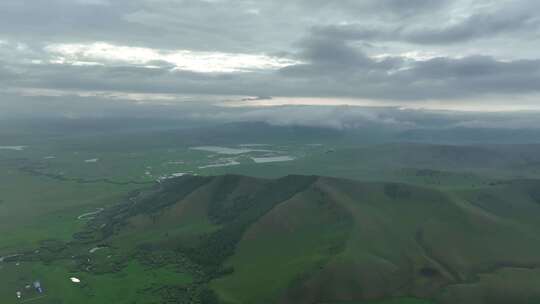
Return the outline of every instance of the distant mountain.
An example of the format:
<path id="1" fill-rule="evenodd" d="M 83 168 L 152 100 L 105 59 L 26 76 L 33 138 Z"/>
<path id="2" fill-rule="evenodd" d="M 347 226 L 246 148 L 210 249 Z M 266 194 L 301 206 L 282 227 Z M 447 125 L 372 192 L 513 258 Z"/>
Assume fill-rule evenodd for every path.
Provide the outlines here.
<path id="1" fill-rule="evenodd" d="M 151 264 L 168 253 L 177 254 L 176 258 L 169 261 L 200 275 L 195 284 L 206 291 L 198 294 L 201 303 L 380 303 L 366 301 L 392 299 L 404 299 L 402 303 L 475 303 L 540 303 L 540 189 L 540 182 L 527 180 L 506 182 L 479 189 L 448 192 L 396 183 L 374 183 L 313 176 L 289 176 L 278 179 L 260 179 L 236 175 L 211 177 L 185 176 L 164 181 L 161 185 L 140 193 L 127 202 L 106 210 L 76 237 L 80 244 L 96 244 L 117 248 Z"/>
<path id="2" fill-rule="evenodd" d="M 253 176 L 268 177 L 280 177 L 291 173 L 305 175 L 320 175 L 368 181 L 390 181 L 424 185 L 468 186 L 488 183 L 495 179 L 536 178 L 540 177 L 540 144 L 517 144 L 495 145 L 491 144 L 457 145 L 414 143 L 388 143 L 384 144 L 359 146 L 341 146 L 297 159 L 293 162 L 273 163 L 264 165 L 258 164 L 246 164 L 214 170 L 218 174 L 231 173 Z"/>
<path id="3" fill-rule="evenodd" d="M 499 128 L 501 129 L 491 128 L 473 128 L 457 127 L 444 129 L 436 128 L 431 129 L 421 128 L 405 131 L 396 135 L 395 140 L 424 142 L 435 143 L 450 143 L 455 144 L 478 143 L 495 143 L 499 144 L 520 143 L 540 143 L 540 130 L 536 129 L 529 129 L 523 128 L 517 129 Z"/>

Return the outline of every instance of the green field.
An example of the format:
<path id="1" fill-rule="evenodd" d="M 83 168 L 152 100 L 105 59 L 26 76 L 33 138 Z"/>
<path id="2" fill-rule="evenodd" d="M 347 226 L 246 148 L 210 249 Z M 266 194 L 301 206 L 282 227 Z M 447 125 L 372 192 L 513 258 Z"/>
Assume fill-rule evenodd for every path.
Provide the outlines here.
<path id="1" fill-rule="evenodd" d="M 272 133 L 261 142 L 253 132 L 226 126 L 220 130 L 228 140 L 213 134 L 215 130 L 92 133 L 85 136 L 49 133 L 39 136 L 23 132 L 3 137 L 6 145 L 27 145 L 23 150 L 0 150 L 0 258 L 0 296 L 0 303 L 185 303 L 431 303 L 540 303 L 540 236 L 540 225 L 536 219 L 540 209 L 540 145 L 475 146 L 398 143 L 357 143 L 346 138 L 312 137 L 304 130 Z M 39 279 L 46 290 L 41 296 L 25 286 Z M 215 146 L 229 149 L 230 154 L 192 148 L 203 146 Z M 256 163 L 254 159 L 290 157 L 287 161 Z M 159 179 L 177 173 L 190 173 L 177 179 Z M 80 285 L 69 281 L 70 276 L 80 278 Z M 16 291 L 23 291 L 23 300 L 16 300 Z M 294 141 L 300 134 L 307 135 L 303 141 Z"/>

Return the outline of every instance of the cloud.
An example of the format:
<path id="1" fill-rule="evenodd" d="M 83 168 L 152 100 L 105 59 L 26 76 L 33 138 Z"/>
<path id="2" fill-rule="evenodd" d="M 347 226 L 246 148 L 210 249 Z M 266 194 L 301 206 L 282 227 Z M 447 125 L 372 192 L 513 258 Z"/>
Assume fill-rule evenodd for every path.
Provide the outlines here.
<path id="1" fill-rule="evenodd" d="M 312 105 L 298 106 L 285 105 L 269 107 L 250 107 L 248 99 L 245 106 L 223 107 L 223 100 L 231 97 L 201 96 L 192 96 L 133 94 L 129 96 L 120 93 L 102 92 L 75 92 L 67 94 L 61 90 L 22 95 L 15 92 L 4 92 L 0 101 L 0 119 L 29 118 L 81 118 L 142 118 L 176 120 L 180 123 L 202 125 L 228 123 L 261 122 L 277 126 L 297 126 L 327 128 L 339 130 L 398 131 L 421 129 L 435 130 L 461 128 L 526 129 L 540 129 L 540 111 L 488 113 L 481 112 L 442 111 L 418 109 L 405 109 L 397 107 L 333 105 L 317 106 Z"/>
<path id="2" fill-rule="evenodd" d="M 395 109 L 389 108 L 380 109 L 374 108 L 342 106 L 325 107 L 313 106 L 279 106 L 281 107 L 263 108 L 259 109 L 247 108 L 225 109 L 208 113 L 195 113 L 191 114 L 191 118 L 221 122 L 262 122 L 277 126 L 295 126 L 316 127 L 336 129 L 355 129 L 373 126 L 373 124 L 378 124 L 400 129 L 407 129 L 416 126 L 413 122 L 400 119 L 391 114 Z"/>
<path id="3" fill-rule="evenodd" d="M 321 98 L 359 99 L 381 104 L 432 106 L 437 103 L 441 105 L 498 104 L 507 99 L 526 100 L 533 108 L 540 86 L 539 58 L 536 50 L 540 47 L 539 20 L 535 13 L 540 7 L 539 1 L 527 0 L 476 1 L 464 0 L 410 0 L 325 1 L 321 0 L 277 1 L 228 0 L 212 1 L 190 0 L 177 1 L 163 0 L 55 0 L 45 1 L 23 0 L 5 0 L 0 2 L 0 70 L 1 86 L 16 91 L 116 92 L 141 96 L 145 94 L 200 94 Z"/>
<path id="4" fill-rule="evenodd" d="M 121 46 L 104 43 L 93 43 L 89 44 L 53 44 L 46 46 L 45 50 L 53 56 L 52 62 L 61 64 L 84 65 L 99 65 L 114 64 L 135 65 L 150 68 L 159 68 L 165 66 L 162 64 L 169 64 L 173 69 L 207 73 L 219 73 L 242 72 L 260 69 L 273 70 L 298 63 L 290 59 L 262 55 L 240 54 L 217 52 L 201 52 L 185 50 L 179 50 L 167 51 L 149 48 Z"/>
<path id="5" fill-rule="evenodd" d="M 462 6 L 459 1 L 454 1 L 452 5 L 446 5 L 446 14 L 436 10 L 431 17 L 415 15 L 412 21 L 402 22 L 389 22 L 381 23 L 373 22 L 320 25 L 314 27 L 313 31 L 316 35 L 331 37 L 336 39 L 381 42 L 401 42 L 425 45 L 441 45 L 461 43 L 474 40 L 495 38 L 504 35 L 513 35 L 506 37 L 511 39 L 525 35 L 538 37 L 538 32 L 540 28 L 540 17 L 535 13 L 540 7 L 537 1 L 525 0 L 505 1 L 486 3 L 479 1 L 479 6 Z M 408 1 L 382 1 L 381 5 L 413 8 Z M 430 7 L 423 5 L 424 9 Z M 434 3 L 439 1 L 430 1 Z"/>
<path id="6" fill-rule="evenodd" d="M 471 56 L 460 58 L 437 57 L 423 60 L 392 56 L 381 58 L 369 56 L 357 46 L 343 40 L 314 38 L 304 39 L 296 56 L 298 63 L 276 70 L 268 68 L 255 68 L 260 62 L 241 61 L 242 55 L 222 60 L 214 66 L 209 59 L 188 61 L 193 65 L 189 68 L 161 53 L 151 50 L 148 57 L 145 49 L 142 53 L 134 52 L 131 58 L 127 52 L 124 60 L 121 56 L 124 52 L 113 53 L 97 51 L 98 56 L 76 49 L 73 58 L 68 51 L 61 54 L 67 58 L 63 63 L 3 63 L 4 74 L 18 75 L 4 84 L 19 88 L 35 88 L 61 90 L 104 91 L 114 91 L 138 93 L 173 94 L 207 94 L 253 96 L 342 97 L 387 101 L 399 101 L 403 104 L 432 100 L 484 99 L 488 103 L 490 98 L 501 99 L 540 93 L 540 60 L 520 60 L 502 61 L 489 56 Z M 102 64 L 88 65 L 74 64 L 82 62 L 97 62 Z M 229 73 L 206 73 L 218 71 Z M 183 65 L 184 69 L 177 68 Z"/>
<path id="7" fill-rule="evenodd" d="M 108 6 L 112 4 L 107 0 L 77 0 L 74 2 L 84 5 L 93 5 L 104 6 Z"/>
<path id="8" fill-rule="evenodd" d="M 443 19 L 433 23 L 415 22 L 407 24 L 389 24 L 385 25 L 353 24 L 314 26 L 313 31 L 316 35 L 330 37 L 336 39 L 366 41 L 385 41 L 404 42 L 416 44 L 431 44 L 438 45 L 453 44 L 473 40 L 497 37 L 503 34 L 528 33 L 535 35 L 540 29 L 540 18 L 535 12 L 540 6 L 530 1 L 518 1 L 522 3 L 514 3 L 493 9 L 486 8 L 470 15 Z"/>
<path id="9" fill-rule="evenodd" d="M 494 14 L 479 14 L 473 15 L 458 23 L 439 28 L 431 28 L 426 30 L 416 29 L 412 29 L 408 31 L 403 31 L 398 35 L 406 41 L 421 44 L 443 44 L 456 43 L 475 39 L 488 38 L 505 33 L 510 33 L 519 32 L 520 30 L 533 31 L 540 29 L 540 20 L 535 13 L 527 12 L 515 13 L 517 14 L 508 16 L 505 11 Z"/>
<path id="10" fill-rule="evenodd" d="M 312 91 L 319 95 L 324 95 L 323 89 L 329 95 L 353 96 L 367 98 L 399 100 L 430 99 L 451 99 L 490 94 L 518 94 L 535 93 L 540 90 L 540 60 L 524 60 L 502 61 L 489 56 L 471 56 L 460 58 L 437 57 L 424 60 L 417 60 L 400 57 L 386 57 L 379 59 L 366 56 L 358 47 L 353 46 L 350 42 L 332 37 L 325 39 L 317 37 L 314 43 L 303 44 L 305 49 L 300 52 L 301 58 L 309 63 L 284 68 L 280 72 L 287 77 L 292 77 L 297 84 L 312 86 Z"/>

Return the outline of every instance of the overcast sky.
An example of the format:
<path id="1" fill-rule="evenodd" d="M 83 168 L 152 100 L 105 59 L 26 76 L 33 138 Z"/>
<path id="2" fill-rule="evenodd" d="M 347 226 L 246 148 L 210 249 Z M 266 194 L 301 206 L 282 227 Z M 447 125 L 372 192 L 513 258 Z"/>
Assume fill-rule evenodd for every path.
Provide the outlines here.
<path id="1" fill-rule="evenodd" d="M 416 108 L 486 111 L 540 110 L 540 1 L 532 0 L 207 0 L 0 0 L 0 103 L 27 102 L 28 96 L 45 97 L 75 96 L 79 98 L 128 99 L 137 102 L 179 102 L 190 96 L 220 96 L 200 99 L 228 101 L 231 105 L 350 104 L 369 106 L 385 105 Z M 274 98 L 245 98 L 249 95 Z"/>

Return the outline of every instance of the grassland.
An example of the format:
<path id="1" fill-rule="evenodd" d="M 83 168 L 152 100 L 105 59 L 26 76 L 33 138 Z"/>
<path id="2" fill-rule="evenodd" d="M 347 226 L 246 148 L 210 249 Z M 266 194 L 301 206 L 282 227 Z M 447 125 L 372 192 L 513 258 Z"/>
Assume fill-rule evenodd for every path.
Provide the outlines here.
<path id="1" fill-rule="evenodd" d="M 179 273 L 173 269 L 164 268 L 154 269 L 133 262 L 127 265 L 123 270 L 116 273 L 104 274 L 99 276 L 81 272 L 69 271 L 73 267 L 67 262 L 57 262 L 46 265 L 39 263 L 25 263 L 21 262 L 19 266 L 11 265 L 6 266 L 3 270 L 13 277 L 3 283 L 1 294 L 12 294 L 14 290 L 21 290 L 26 300 L 33 303 L 41 303 L 45 304 L 54 303 L 155 303 L 161 296 L 152 295 L 165 286 L 187 286 L 193 279 L 188 275 Z M 39 278 L 46 285 L 44 294 L 39 294 L 32 289 L 25 289 L 26 284 L 31 284 L 35 278 Z M 21 303 L 13 297 L 5 297 L 4 303 Z M 72 277 L 80 278 L 81 283 L 75 284 L 68 279 Z"/>
<path id="2" fill-rule="evenodd" d="M 133 185 L 120 186 L 102 182 L 91 183 L 61 182 L 45 177 L 32 176 L 18 170 L 16 166 L 6 165 L 0 172 L 0 190 L 2 203 L 0 205 L 0 229 L 3 233 L 0 239 L 0 254 L 6 253 L 15 248 L 19 249 L 35 247 L 39 241 L 53 237 L 58 239 L 67 240 L 71 239 L 73 233 L 85 225 L 85 221 L 76 219 L 79 215 L 97 208 L 110 206 L 123 200 L 129 191 L 134 189 Z"/>
<path id="3" fill-rule="evenodd" d="M 426 300 L 441 303 L 488 303 L 478 299 L 500 284 L 506 284 L 507 295 L 502 294 L 489 303 L 506 303 L 519 293 L 533 300 L 539 295 L 533 282 L 537 281 L 540 250 L 537 233 L 540 229 L 532 217 L 521 217 L 522 213 L 535 214 L 540 207 L 531 195 L 538 184 L 512 183 L 485 188 L 478 196 L 515 191 L 525 196 L 515 214 L 504 213 L 502 207 L 508 203 L 503 195 L 495 206 L 482 206 L 474 201 L 471 190 L 449 192 L 401 184 L 350 181 L 341 179 L 292 176 L 276 180 L 265 180 L 230 175 L 219 177 L 200 177 L 188 176 L 169 180 L 101 213 L 72 241 L 41 244 L 39 251 L 12 258 L 4 273 L 18 269 L 23 278 L 40 277 L 54 294 L 64 288 L 78 288 L 66 279 L 71 276 L 80 277 L 88 286 L 85 292 L 73 291 L 65 296 L 71 300 L 96 294 L 96 301 L 114 298 L 110 284 L 100 284 L 117 277 L 138 293 L 125 295 L 128 300 L 136 298 L 146 301 L 165 301 L 162 293 L 155 290 L 160 283 L 175 289 L 164 294 L 179 302 L 213 303 L 218 298 L 227 303 L 330 303 L 353 301 L 360 303 L 391 298 L 401 302 Z M 10 289 L 23 281 L 19 275 L 8 280 Z M 154 276 L 156 281 L 138 282 L 135 278 L 142 276 Z M 106 246 L 93 254 L 87 252 L 96 246 Z M 502 239 L 508 246 L 499 246 Z M 46 271 L 52 267 L 57 271 Z"/>
<path id="4" fill-rule="evenodd" d="M 256 136 L 230 137 L 242 131 L 235 128 L 221 131 L 228 136 L 227 142 L 208 129 L 197 133 L 167 131 L 77 135 L 9 136 L 6 145 L 26 145 L 22 151 L 0 150 L 0 256 L 25 253 L 0 262 L 0 303 L 18 303 L 14 291 L 22 290 L 27 300 L 39 296 L 24 286 L 37 278 L 45 285 L 45 297 L 34 299 L 33 303 L 215 303 L 226 303 L 475 303 L 539 303 L 540 228 L 536 216 L 540 210 L 538 145 L 466 146 L 415 144 L 359 144 L 342 140 L 307 136 L 305 141 L 293 142 L 299 133 L 271 135 L 263 143 Z M 231 155 L 190 149 L 202 145 L 217 145 L 235 149 L 243 148 L 243 144 L 265 144 L 264 148 L 275 152 L 254 152 Z M 255 163 L 251 157 L 293 156 L 292 162 Z M 155 180 L 175 173 L 190 173 L 197 175 L 165 180 L 160 184 Z M 224 159 L 234 159 L 239 165 L 209 168 Z M 84 220 L 77 217 L 99 208 L 106 210 Z M 73 284 L 68 277 L 80 277 L 82 284 Z M 104 248 L 91 253 L 96 246 Z"/>

